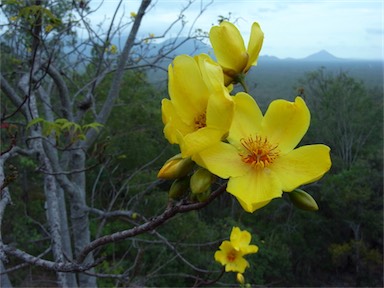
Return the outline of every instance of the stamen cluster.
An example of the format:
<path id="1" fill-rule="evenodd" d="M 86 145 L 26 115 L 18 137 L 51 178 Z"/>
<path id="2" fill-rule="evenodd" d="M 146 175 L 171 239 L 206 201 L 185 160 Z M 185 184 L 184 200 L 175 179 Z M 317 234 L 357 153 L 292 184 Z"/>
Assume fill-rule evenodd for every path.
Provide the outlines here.
<path id="1" fill-rule="evenodd" d="M 266 137 L 264 138 L 260 136 L 252 137 L 251 136 L 247 138 L 242 138 L 240 141 L 245 150 L 240 153 L 243 162 L 247 163 L 254 167 L 264 168 L 271 164 L 279 155 L 278 145 L 274 145 L 270 143 Z"/>

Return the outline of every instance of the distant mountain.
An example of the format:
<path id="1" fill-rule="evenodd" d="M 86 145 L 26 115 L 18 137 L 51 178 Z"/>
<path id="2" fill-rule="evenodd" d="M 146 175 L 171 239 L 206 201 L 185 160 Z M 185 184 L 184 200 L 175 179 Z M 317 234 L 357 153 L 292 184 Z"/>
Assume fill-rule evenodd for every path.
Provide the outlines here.
<path id="1" fill-rule="evenodd" d="M 322 50 L 318 52 L 310 55 L 304 58 L 303 58 L 299 60 L 306 61 L 320 62 L 319 61 L 325 62 L 336 61 L 340 61 L 344 60 L 333 55 L 327 51 L 326 50 Z"/>
<path id="2" fill-rule="evenodd" d="M 181 54 L 196 55 L 202 53 L 208 54 L 214 59 L 214 55 L 212 47 L 198 40 L 194 39 L 189 39 L 181 37 L 182 38 L 175 38 L 169 39 L 165 41 L 154 45 L 154 49 L 151 53 L 157 54 L 163 50 L 165 50 L 170 47 L 177 47 L 169 56 L 173 57 Z M 264 62 L 289 61 L 295 61 L 324 62 L 343 61 L 348 59 L 338 58 L 325 50 L 321 50 L 304 58 L 291 58 L 291 57 L 282 59 L 275 56 L 267 55 L 260 55 L 258 61 Z"/>
<path id="3" fill-rule="evenodd" d="M 260 55 L 258 59 L 258 62 L 263 62 L 278 61 L 282 59 L 277 58 L 279 57 L 268 55 Z"/>
<path id="4" fill-rule="evenodd" d="M 201 41 L 196 39 L 192 39 L 184 37 L 180 37 L 178 38 L 172 38 L 164 41 L 160 43 L 154 45 L 154 49 L 156 54 L 160 51 L 166 51 L 171 48 L 175 48 L 169 56 L 176 56 L 181 54 L 196 55 L 202 53 L 213 54 L 212 48 Z"/>

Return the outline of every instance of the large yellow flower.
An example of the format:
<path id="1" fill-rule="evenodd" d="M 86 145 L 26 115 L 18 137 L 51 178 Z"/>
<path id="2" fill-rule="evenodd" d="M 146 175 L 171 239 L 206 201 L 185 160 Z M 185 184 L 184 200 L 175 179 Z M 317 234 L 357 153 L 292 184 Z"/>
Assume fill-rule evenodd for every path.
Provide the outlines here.
<path id="1" fill-rule="evenodd" d="M 215 26 L 211 28 L 209 36 L 214 52 L 218 62 L 222 67 L 224 73 L 225 85 L 228 85 L 233 82 L 238 75 L 245 73 L 249 70 L 251 66 L 256 64 L 263 42 L 264 35 L 257 21 L 253 23 L 247 49 L 245 47 L 244 41 L 239 31 L 231 22 L 223 21 L 219 26 Z"/>
<path id="2" fill-rule="evenodd" d="M 201 152 L 196 159 L 197 163 L 205 167 L 213 173 L 222 178 L 229 178 L 227 191 L 235 196 L 246 211 L 251 212 L 269 203 L 272 198 L 281 197 L 282 191 L 289 192 L 301 185 L 313 182 L 322 177 L 331 168 L 330 147 L 320 144 L 303 146 L 295 149 L 308 129 L 310 121 L 310 113 L 303 99 L 298 97 L 292 102 L 281 100 L 276 100 L 271 103 L 264 117 L 252 96 L 242 92 L 233 97 L 235 104 L 235 111 L 228 138 L 228 143 L 221 142 Z"/>
<path id="3" fill-rule="evenodd" d="M 237 227 L 233 227 L 230 237 L 230 241 L 224 240 L 219 248 L 220 250 L 216 251 L 214 256 L 216 261 L 220 262 L 225 268 L 226 273 L 230 271 L 244 273 L 245 269 L 250 266 L 249 265 L 248 261 L 243 258 L 244 255 L 255 253 L 258 251 L 258 247 L 255 245 L 249 245 L 251 240 L 251 234 L 247 231 L 242 231 Z"/>
<path id="4" fill-rule="evenodd" d="M 191 156 L 205 148 L 221 140 L 223 136 L 227 134 L 229 129 L 233 114 L 233 101 L 223 83 L 223 75 L 221 67 L 208 56 L 203 54 L 193 57 L 185 55 L 177 56 L 169 67 L 169 91 L 170 99 L 162 99 L 162 118 L 165 125 L 164 132 L 166 139 L 172 144 L 179 144 L 181 151 L 183 157 Z"/>

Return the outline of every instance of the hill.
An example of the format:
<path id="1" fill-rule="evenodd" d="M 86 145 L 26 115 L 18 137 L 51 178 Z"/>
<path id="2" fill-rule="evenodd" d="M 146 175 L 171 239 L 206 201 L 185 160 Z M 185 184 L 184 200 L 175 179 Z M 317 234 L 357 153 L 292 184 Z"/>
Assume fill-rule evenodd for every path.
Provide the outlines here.
<path id="1" fill-rule="evenodd" d="M 309 72 L 325 67 L 328 72 L 335 73 L 342 71 L 346 72 L 351 76 L 362 81 L 369 88 L 377 87 L 382 90 L 383 88 L 383 61 L 369 61 L 345 59 L 336 57 L 324 49 L 320 51 L 300 59 L 291 58 L 283 59 L 268 55 L 261 55 L 258 60 L 257 66 L 251 68 L 246 80 L 249 86 L 250 94 L 259 99 L 260 104 L 267 103 L 272 99 L 278 98 L 291 99 L 297 94 L 299 79 L 303 78 Z M 213 56 L 212 48 L 200 41 L 190 39 L 186 42 L 184 37 L 180 39 L 171 39 L 157 45 L 154 51 L 155 54 L 172 44 L 178 44 L 177 49 L 159 64 L 165 69 L 171 62 L 174 56 L 184 54 L 195 55 L 201 53 L 206 53 Z M 151 82 L 165 87 L 167 76 L 166 70 L 154 69 L 148 72 L 148 76 Z"/>

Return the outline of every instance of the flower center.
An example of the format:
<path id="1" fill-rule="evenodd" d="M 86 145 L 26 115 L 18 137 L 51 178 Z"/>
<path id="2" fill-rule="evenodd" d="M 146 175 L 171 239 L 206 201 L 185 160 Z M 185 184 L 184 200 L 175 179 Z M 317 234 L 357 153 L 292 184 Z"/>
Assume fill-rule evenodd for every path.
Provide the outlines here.
<path id="1" fill-rule="evenodd" d="M 231 250 L 231 251 L 227 253 L 227 258 L 228 262 L 234 262 L 234 261 L 236 258 L 236 252 L 235 250 Z"/>
<path id="2" fill-rule="evenodd" d="M 260 136 L 256 136 L 255 138 L 250 137 L 246 138 L 242 138 L 240 141 L 242 145 L 245 149 L 244 151 L 240 153 L 243 162 L 249 164 L 253 167 L 257 167 L 262 168 L 266 167 L 272 163 L 279 155 L 279 150 L 277 145 L 273 145 L 269 142 L 267 138 L 264 138 Z"/>
<path id="3" fill-rule="evenodd" d="M 201 114 L 199 114 L 199 115 L 195 117 L 194 122 L 195 126 L 195 130 L 197 130 L 201 128 L 206 127 L 206 114 L 205 112 Z"/>

